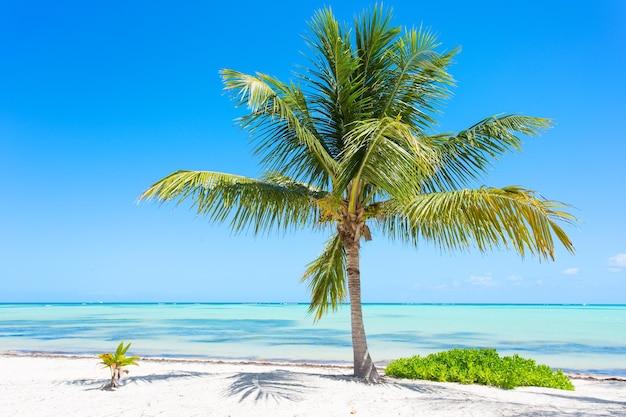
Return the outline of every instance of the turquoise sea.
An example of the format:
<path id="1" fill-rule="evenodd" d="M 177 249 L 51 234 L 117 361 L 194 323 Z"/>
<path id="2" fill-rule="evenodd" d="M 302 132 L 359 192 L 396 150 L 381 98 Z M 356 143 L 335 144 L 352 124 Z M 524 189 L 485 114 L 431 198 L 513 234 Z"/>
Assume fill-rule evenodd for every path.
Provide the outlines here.
<path id="1" fill-rule="evenodd" d="M 349 311 L 347 304 L 315 324 L 307 312 L 308 304 L 254 304 L 152 303 L 130 304 L 77 303 L 73 304 L 0 304 L 0 352 L 42 352 L 76 354 L 94 354 L 113 350 L 121 340 L 133 343 L 129 354 L 144 356 L 253 360 L 266 360 L 349 363 L 352 358 Z M 395 358 L 418 354 L 423 355 L 456 347 L 489 347 L 507 355 L 515 353 L 552 367 L 571 371 L 626 376 L 626 305 L 504 305 L 366 304 L 363 308 L 366 331 L 371 355 L 377 363 L 384 364 Z"/>

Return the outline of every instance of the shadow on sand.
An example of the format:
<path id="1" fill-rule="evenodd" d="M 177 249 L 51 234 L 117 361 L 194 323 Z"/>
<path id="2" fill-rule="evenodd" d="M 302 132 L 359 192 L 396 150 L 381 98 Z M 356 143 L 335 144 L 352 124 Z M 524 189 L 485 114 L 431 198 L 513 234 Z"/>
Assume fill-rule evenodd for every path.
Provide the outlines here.
<path id="1" fill-rule="evenodd" d="M 186 371 L 175 371 L 167 373 L 159 374 L 154 374 L 139 376 L 130 376 L 123 378 L 117 382 L 119 388 L 132 384 L 149 384 L 161 381 L 168 381 L 177 379 L 196 378 L 214 375 L 213 373 Z M 110 380 L 79 379 L 77 380 L 65 382 L 65 384 L 72 385 L 84 386 L 86 390 L 96 390 L 115 391 L 115 388 L 110 388 L 109 384 Z"/>
<path id="2" fill-rule="evenodd" d="M 277 403 L 284 400 L 289 401 L 297 401 L 301 399 L 303 393 L 311 389 L 308 385 L 302 381 L 302 374 L 296 374 L 292 372 L 281 370 L 270 371 L 272 372 L 250 373 L 238 373 L 227 378 L 231 381 L 229 387 L 225 390 L 225 394 L 229 396 L 239 396 L 239 402 L 249 399 L 256 401 L 264 401 L 273 400 Z"/>

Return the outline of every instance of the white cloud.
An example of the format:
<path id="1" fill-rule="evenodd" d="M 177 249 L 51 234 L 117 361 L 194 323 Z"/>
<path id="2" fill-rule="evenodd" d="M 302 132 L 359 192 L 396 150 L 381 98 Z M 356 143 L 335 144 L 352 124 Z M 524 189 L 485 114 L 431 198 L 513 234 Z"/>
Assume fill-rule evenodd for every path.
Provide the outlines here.
<path id="1" fill-rule="evenodd" d="M 487 273 L 487 274 L 479 276 L 475 276 L 473 275 L 469 277 L 467 281 L 472 285 L 486 287 L 493 287 L 498 286 L 498 283 L 493 280 L 492 275 L 491 273 Z"/>
<path id="2" fill-rule="evenodd" d="M 608 259 L 608 264 L 610 273 L 611 272 L 621 272 L 625 267 L 626 269 L 626 253 L 620 253 Z"/>
<path id="3" fill-rule="evenodd" d="M 435 286 L 429 287 L 429 288 L 437 290 L 447 290 L 452 288 L 452 289 L 456 288 L 460 286 L 460 282 L 457 280 L 453 280 L 449 282 L 445 282 Z"/>
<path id="4" fill-rule="evenodd" d="M 516 287 L 523 286 L 527 286 L 525 279 L 521 276 L 513 274 L 507 277 L 507 282 L 508 280 L 511 284 L 511 285 Z"/>
<path id="5" fill-rule="evenodd" d="M 626 253 L 618 253 L 618 254 L 609 258 L 609 266 L 615 268 L 626 268 Z"/>
<path id="6" fill-rule="evenodd" d="M 562 271 L 563 274 L 566 275 L 576 275 L 579 273 L 580 269 L 581 268 L 575 267 L 571 267 L 573 268 L 568 268 Z"/>

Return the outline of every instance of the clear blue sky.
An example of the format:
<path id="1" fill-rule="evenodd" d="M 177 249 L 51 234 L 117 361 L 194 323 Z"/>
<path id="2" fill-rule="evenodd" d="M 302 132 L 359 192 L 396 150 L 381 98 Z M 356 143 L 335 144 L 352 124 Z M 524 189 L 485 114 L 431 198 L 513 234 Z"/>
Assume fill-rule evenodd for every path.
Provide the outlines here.
<path id="1" fill-rule="evenodd" d="M 240 113 L 223 93 L 218 71 L 223 68 L 265 72 L 288 80 L 306 48 L 301 38 L 307 22 L 324 1 L 289 2 L 31 1 L 0 1 L 0 302 L 102 301 L 279 302 L 308 301 L 307 287 L 298 281 L 307 263 L 318 255 L 327 236 L 300 231 L 280 236 L 231 235 L 226 226 L 212 225 L 186 208 L 135 203 L 142 190 L 176 169 L 205 169 L 257 176 L 259 167 L 250 152 L 247 135 L 232 122 Z M 458 254 L 441 253 L 426 245 L 416 249 L 388 243 L 380 235 L 362 246 L 363 301 L 372 302 L 626 303 L 626 80 L 626 3 L 620 0 L 558 1 L 429 1 L 399 0 L 385 3 L 394 8 L 397 25 L 429 27 L 439 35 L 444 48 L 463 47 L 451 71 L 458 84 L 440 119 L 442 131 L 456 131 L 495 113 L 515 113 L 554 118 L 555 127 L 538 138 L 527 138 L 523 153 L 505 156 L 482 182 L 492 186 L 521 185 L 574 206 L 573 212 L 583 222 L 567 229 L 578 250 L 574 257 L 559 246 L 555 263 L 520 258 L 508 252 Z M 329 1 L 339 18 L 348 21 L 371 2 Z"/>

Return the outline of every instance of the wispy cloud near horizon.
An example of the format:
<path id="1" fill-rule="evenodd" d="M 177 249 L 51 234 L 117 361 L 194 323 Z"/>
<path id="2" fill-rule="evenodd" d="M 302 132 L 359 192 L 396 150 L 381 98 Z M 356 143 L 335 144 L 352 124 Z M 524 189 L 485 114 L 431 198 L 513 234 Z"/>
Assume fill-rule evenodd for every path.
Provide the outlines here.
<path id="1" fill-rule="evenodd" d="M 580 268 L 576 267 L 570 267 L 572 268 L 568 268 L 562 271 L 562 274 L 567 275 L 576 275 L 580 272 Z"/>
<path id="2" fill-rule="evenodd" d="M 478 276 L 472 275 L 468 278 L 467 283 L 468 281 L 471 285 L 485 287 L 495 287 L 499 285 L 498 283 L 494 281 L 491 273 L 489 273 L 482 275 Z"/>
<path id="3" fill-rule="evenodd" d="M 609 271 L 614 272 L 619 272 L 623 271 L 626 266 L 626 253 L 620 253 L 608 259 L 608 263 Z"/>

